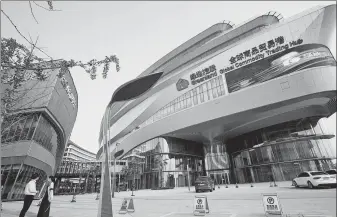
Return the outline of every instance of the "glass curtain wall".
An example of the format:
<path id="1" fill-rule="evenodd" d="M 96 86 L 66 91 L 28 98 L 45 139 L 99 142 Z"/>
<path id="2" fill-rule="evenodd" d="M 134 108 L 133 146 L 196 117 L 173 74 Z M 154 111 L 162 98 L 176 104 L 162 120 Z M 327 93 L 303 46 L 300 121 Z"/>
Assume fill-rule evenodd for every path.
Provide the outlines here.
<path id="1" fill-rule="evenodd" d="M 167 137 L 159 137 L 146 142 L 138 146 L 126 154 L 126 155 L 123 159 L 128 160 L 128 165 L 130 168 L 130 162 L 134 161 L 138 168 L 134 176 L 131 175 L 126 177 L 129 187 L 134 179 L 136 189 L 147 189 L 166 188 L 183 187 L 188 186 L 188 182 L 193 185 L 196 178 L 203 173 L 203 161 L 202 144 L 180 139 Z"/>
<path id="2" fill-rule="evenodd" d="M 1 178 L 2 183 L 1 184 L 3 187 L 1 196 L 3 200 L 12 200 L 23 199 L 24 197 L 24 191 L 25 185 L 29 182 L 31 177 L 33 173 L 38 173 L 40 178 L 37 182 L 37 190 L 42 190 L 42 188 L 43 184 L 47 177 L 45 172 L 41 170 L 31 166 L 22 164 L 13 164 L 9 165 L 4 165 L 1 167 L 2 179 Z"/>
<path id="3" fill-rule="evenodd" d="M 323 171 L 333 168 L 332 160 L 336 159 L 336 153 L 329 140 L 335 136 L 327 133 L 324 129 L 324 121 L 317 117 L 313 117 L 280 124 L 259 130 L 240 136 L 227 142 L 230 145 L 236 145 L 238 150 L 233 151 L 231 154 L 237 178 L 239 183 L 262 182 L 267 182 L 273 179 L 277 181 L 285 181 L 292 180 L 302 171 L 314 170 Z"/>
<path id="4" fill-rule="evenodd" d="M 62 155 L 62 147 L 63 147 L 60 135 L 50 123 L 41 113 L 23 113 L 10 116 L 5 119 L 2 124 L 3 133 L 1 134 L 2 146 L 7 146 L 22 141 L 30 141 L 32 140 L 48 150 L 53 156 Z M 25 164 L 24 159 L 21 164 L 2 165 L 1 170 L 2 177 L 1 181 L 2 181 L 1 185 L 3 189 L 1 197 L 5 200 L 23 199 L 24 195 L 23 194 L 24 189 L 30 178 L 33 173 L 37 173 L 41 176 L 37 184 L 37 189 L 41 188 L 46 176 L 45 172 L 37 168 Z"/>
<path id="5" fill-rule="evenodd" d="M 229 173 L 230 165 L 229 156 L 226 149 L 226 145 L 224 143 L 220 142 L 214 142 L 210 144 L 204 144 L 203 148 L 204 152 L 205 160 L 205 167 L 207 174 L 208 175 L 214 180 L 216 185 L 225 184 L 229 184 Z"/>
<path id="6" fill-rule="evenodd" d="M 220 75 L 214 78 L 213 78 L 206 82 L 194 88 L 175 99 L 160 109 L 152 116 L 138 127 L 143 127 L 154 122 L 162 119 L 168 116 L 186 109 L 208 101 L 218 98 L 226 94 L 226 92 L 223 77 L 224 76 Z"/>
<path id="7" fill-rule="evenodd" d="M 60 135 L 45 117 L 40 113 L 29 113 L 27 114 L 20 114 L 11 116 L 5 120 L 2 126 L 4 130 L 1 136 L 1 140 L 3 144 L 10 143 L 19 142 L 17 141 L 33 140 L 46 149 L 55 157 L 58 153 L 63 154 L 61 139 Z"/>

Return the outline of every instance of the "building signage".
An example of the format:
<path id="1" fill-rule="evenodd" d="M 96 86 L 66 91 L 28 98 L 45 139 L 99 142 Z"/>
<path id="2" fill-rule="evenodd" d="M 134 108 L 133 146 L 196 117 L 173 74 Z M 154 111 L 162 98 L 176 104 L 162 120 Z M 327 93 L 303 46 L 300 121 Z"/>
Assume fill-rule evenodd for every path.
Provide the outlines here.
<path id="1" fill-rule="evenodd" d="M 188 88 L 189 85 L 189 81 L 184 79 L 179 79 L 177 83 L 176 82 L 176 87 L 178 91 L 184 90 L 184 89 Z"/>
<path id="2" fill-rule="evenodd" d="M 190 77 L 192 85 L 194 85 L 210 79 L 217 76 L 216 66 L 214 64 L 210 66 L 196 72 L 191 74 Z"/>
<path id="3" fill-rule="evenodd" d="M 230 65 L 218 70 L 220 74 L 226 73 L 249 64 L 263 59 L 267 57 L 288 49 L 302 44 L 303 43 L 303 39 L 294 40 L 287 43 L 285 41 L 284 36 L 280 36 L 263 43 L 248 50 L 242 52 L 234 56 L 229 59 Z M 194 85 L 210 79 L 217 76 L 217 70 L 214 64 L 210 66 L 191 74 L 190 77 L 192 85 Z"/>
<path id="4" fill-rule="evenodd" d="M 270 193 L 272 194 L 263 194 L 263 204 L 265 211 L 266 214 L 281 215 L 282 215 L 282 209 L 279 202 L 278 197 L 276 193 L 274 194 Z"/>
<path id="5" fill-rule="evenodd" d="M 236 55 L 237 56 L 232 56 L 229 61 L 231 65 L 219 70 L 220 74 L 222 74 L 233 70 L 249 64 L 265 58 L 269 56 L 288 49 L 295 46 L 299 45 L 303 43 L 303 39 L 300 39 L 286 43 L 285 44 L 285 40 L 283 36 L 279 36 L 279 37 L 270 40 L 252 48 Z"/>
<path id="6" fill-rule="evenodd" d="M 70 101 L 74 108 L 76 105 L 76 100 L 69 85 L 68 86 L 68 81 L 66 79 L 64 75 L 63 75 L 60 80 L 61 80 L 61 83 L 67 94 Z"/>

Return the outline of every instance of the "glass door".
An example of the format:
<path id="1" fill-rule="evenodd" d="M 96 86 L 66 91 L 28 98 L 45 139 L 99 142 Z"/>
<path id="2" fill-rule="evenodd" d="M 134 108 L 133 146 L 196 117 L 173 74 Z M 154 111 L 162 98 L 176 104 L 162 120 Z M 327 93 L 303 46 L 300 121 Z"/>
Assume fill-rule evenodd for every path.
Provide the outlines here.
<path id="1" fill-rule="evenodd" d="M 224 170 L 220 171 L 213 171 L 209 172 L 209 176 L 214 180 L 215 185 L 220 185 L 229 184 L 229 171 L 227 170 Z"/>

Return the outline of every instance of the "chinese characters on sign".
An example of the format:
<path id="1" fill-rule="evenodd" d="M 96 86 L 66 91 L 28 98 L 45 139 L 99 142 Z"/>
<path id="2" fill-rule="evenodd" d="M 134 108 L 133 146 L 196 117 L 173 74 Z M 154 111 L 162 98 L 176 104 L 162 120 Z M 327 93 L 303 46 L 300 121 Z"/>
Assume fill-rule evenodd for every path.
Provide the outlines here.
<path id="1" fill-rule="evenodd" d="M 279 52 L 301 44 L 303 43 L 303 39 L 299 39 L 296 41 L 292 41 L 286 44 L 283 36 L 279 36 L 279 37 L 270 40 L 243 52 L 231 57 L 229 60 L 230 64 L 234 65 L 237 68 L 243 66 L 261 59 L 265 58 L 266 55 L 269 56 Z"/>
<path id="2" fill-rule="evenodd" d="M 69 85 L 68 86 L 68 81 L 66 79 L 64 75 L 61 78 L 61 83 L 67 94 L 70 101 L 74 108 L 76 105 L 76 100 Z"/>
<path id="3" fill-rule="evenodd" d="M 288 49 L 295 46 L 299 45 L 303 43 L 303 39 L 299 39 L 285 44 L 285 40 L 283 36 L 279 36 L 274 39 L 272 39 L 257 46 L 253 47 L 250 49 L 231 57 L 229 61 L 231 65 L 222 69 L 219 70 L 220 74 L 222 74 L 233 70 L 238 68 L 249 64 L 265 58 L 266 57 Z"/>
<path id="4" fill-rule="evenodd" d="M 251 57 L 264 52 L 264 51 L 269 51 L 271 49 L 275 48 L 275 46 L 279 46 L 283 45 L 285 41 L 283 36 L 279 36 L 279 37 L 270 40 L 266 42 L 252 48 L 236 55 L 237 56 L 232 56 L 229 61 L 230 61 L 231 64 L 235 64 L 237 62 Z M 269 53 L 267 52 L 268 54 L 269 56 Z M 286 47 L 285 49 L 287 49 Z"/>
<path id="5" fill-rule="evenodd" d="M 279 36 L 275 38 L 260 44 L 242 52 L 234 56 L 229 59 L 230 65 L 219 69 L 220 74 L 226 73 L 233 70 L 249 64 L 265 58 L 266 57 L 270 56 L 293 47 L 303 44 L 303 39 L 294 40 L 286 43 L 284 36 Z M 202 82 L 217 76 L 216 66 L 214 65 L 215 64 L 191 74 L 190 77 L 192 85 L 194 85 Z"/>
<path id="6" fill-rule="evenodd" d="M 265 210 L 266 214 L 275 214 L 279 215 L 282 214 L 282 211 L 277 194 L 263 194 L 263 203 Z"/>
<path id="7" fill-rule="evenodd" d="M 198 71 L 199 72 L 193 73 L 190 76 L 190 77 L 192 85 L 194 85 L 210 79 L 217 76 L 216 67 L 214 64 L 210 66 Z"/>
<path id="8" fill-rule="evenodd" d="M 207 198 L 206 196 L 195 196 L 194 201 L 194 209 L 193 213 L 194 215 L 203 216 L 207 213 L 209 213 L 210 210 L 209 209 Z"/>

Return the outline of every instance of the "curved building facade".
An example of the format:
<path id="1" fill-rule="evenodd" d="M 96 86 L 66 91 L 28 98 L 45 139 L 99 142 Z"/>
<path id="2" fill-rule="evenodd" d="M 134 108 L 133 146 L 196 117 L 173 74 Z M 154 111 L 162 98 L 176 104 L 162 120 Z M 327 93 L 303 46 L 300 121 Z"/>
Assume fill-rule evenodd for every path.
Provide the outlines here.
<path id="1" fill-rule="evenodd" d="M 135 177 L 138 188 L 147 188 L 185 186 L 190 182 L 193 186 L 195 178 L 200 174 L 212 176 L 217 183 L 239 183 L 268 181 L 271 177 L 278 181 L 291 180 L 301 170 L 325 170 L 332 167 L 331 161 L 336 158 L 336 151 L 328 140 L 333 137 L 324 127 L 324 120 L 336 112 L 336 56 L 335 52 L 336 40 L 336 5 L 316 7 L 286 19 L 276 12 L 272 12 L 253 18 L 238 26 L 234 26 L 230 21 L 212 26 L 175 49 L 144 71 L 140 76 L 163 71 L 164 75 L 151 90 L 136 99 L 115 103 L 107 109 L 105 117 L 110 114 L 108 132 L 102 126 L 99 139 L 100 147 L 97 157 L 103 157 L 103 141 L 109 141 L 109 156 L 112 161 L 114 152 L 123 150 L 123 154 L 118 158 L 124 159 L 137 155 L 139 171 Z"/>
<path id="2" fill-rule="evenodd" d="M 76 119 L 78 107 L 77 104 L 77 92 L 72 78 L 68 70 L 62 77 L 58 76 L 60 68 L 60 61 L 42 63 L 44 68 L 52 68 L 42 71 L 47 75 L 47 79 L 43 81 L 38 80 L 32 77 L 20 88 L 13 109 L 13 114 L 7 117 L 2 126 L 2 157 L 1 171 L 2 177 L 2 198 L 5 200 L 14 200 L 23 199 L 24 188 L 33 173 L 40 173 L 40 178 L 37 184 L 37 188 L 41 189 L 44 181 L 48 175 L 54 174 L 62 159 L 65 148 L 73 128 Z M 28 71 L 24 76 L 33 76 L 34 72 Z"/>

